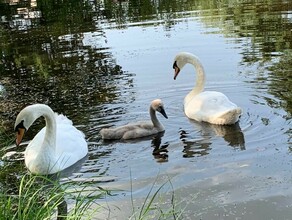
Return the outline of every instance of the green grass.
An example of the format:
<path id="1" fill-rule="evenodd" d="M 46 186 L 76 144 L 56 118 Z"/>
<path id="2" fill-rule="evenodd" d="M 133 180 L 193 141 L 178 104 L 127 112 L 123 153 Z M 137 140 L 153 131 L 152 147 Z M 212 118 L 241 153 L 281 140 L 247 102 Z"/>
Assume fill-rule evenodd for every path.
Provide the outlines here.
<path id="1" fill-rule="evenodd" d="M 101 190 L 99 195 L 91 196 L 89 192 L 85 197 L 84 195 L 87 186 L 76 186 L 76 183 L 68 182 L 61 185 L 56 181 L 43 176 L 37 176 L 26 174 L 20 180 L 18 191 L 18 193 L 11 193 L 5 192 L 0 194 L 0 219 L 18 220 L 37 219 L 51 219 L 55 216 L 59 219 L 70 219 L 74 220 L 83 219 L 92 219 L 92 214 L 97 211 L 88 208 L 94 203 L 96 198 L 100 198 L 106 192 Z M 66 201 L 70 201 L 69 205 Z"/>
<path id="2" fill-rule="evenodd" d="M 102 207 L 95 203 L 106 195 L 110 195 L 111 191 L 105 190 L 99 187 L 92 188 L 88 183 L 67 182 L 59 184 L 58 180 L 53 180 L 49 177 L 24 174 L 19 180 L 18 188 L 12 192 L 9 190 L 0 193 L 0 219 L 19 220 L 36 219 L 40 219 L 44 220 L 55 219 L 59 220 L 64 219 L 74 220 L 85 219 L 93 219 Z M 175 200 L 173 189 L 166 202 L 166 193 L 161 191 L 166 187 L 173 187 L 170 180 L 163 184 L 156 185 L 157 179 L 155 180 L 144 201 L 140 207 L 135 207 L 133 197 L 132 200 L 133 214 L 128 218 L 131 220 L 164 219 L 182 219 L 182 211 Z"/>
<path id="3" fill-rule="evenodd" d="M 111 190 L 105 190 L 99 187 L 90 188 L 90 183 L 66 182 L 61 184 L 56 180 L 43 176 L 37 176 L 28 174 L 22 160 L 18 161 L 16 160 L 0 161 L 0 196 L 0 219 L 18 220 L 35 219 L 40 219 L 44 220 L 55 219 L 59 220 L 64 219 L 74 220 L 83 219 L 93 219 L 101 206 L 94 204 L 105 195 L 110 195 Z M 170 180 L 162 184 L 157 184 L 158 176 L 157 176 L 141 206 L 135 208 L 134 199 L 131 193 L 132 207 L 132 215 L 128 218 L 132 220 L 165 219 L 173 219 L 175 220 L 182 219 L 183 210 L 179 207 L 175 199 L 173 187 Z M 4 130 L 0 128 L 0 156 L 2 157 L 8 147 L 14 143 L 15 139 L 14 135 L 8 135 Z M 166 194 L 164 188 L 170 186 L 170 199 Z"/>
<path id="4" fill-rule="evenodd" d="M 10 145 L 14 143 L 12 142 L 15 142 L 15 135 L 14 133 L 10 134 L 7 133 L 4 128 L 0 127 L 0 149 L 2 149 L 2 148 Z"/>
<path id="5" fill-rule="evenodd" d="M 168 220 L 172 219 L 176 220 L 183 219 L 182 215 L 184 210 L 180 208 L 175 199 L 175 196 L 173 186 L 170 180 L 161 185 L 154 191 L 155 186 L 158 178 L 158 175 L 156 179 L 150 189 L 144 201 L 140 207 L 136 208 L 134 204 L 134 199 L 131 194 L 132 207 L 133 213 L 129 220 L 141 220 L 156 219 L 158 220 L 163 219 Z M 161 192 L 165 186 L 169 185 L 171 189 L 171 198 L 167 199 L 166 193 Z"/>

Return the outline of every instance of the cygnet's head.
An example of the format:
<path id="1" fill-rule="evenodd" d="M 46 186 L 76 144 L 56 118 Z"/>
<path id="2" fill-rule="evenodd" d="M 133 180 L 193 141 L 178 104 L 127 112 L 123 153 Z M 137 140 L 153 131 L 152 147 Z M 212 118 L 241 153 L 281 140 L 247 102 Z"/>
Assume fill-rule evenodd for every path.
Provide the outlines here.
<path id="1" fill-rule="evenodd" d="M 164 106 L 162 100 L 158 99 L 156 99 L 152 101 L 151 104 L 151 108 L 155 110 L 156 111 L 160 112 L 165 118 L 169 118 L 168 117 L 164 109 Z"/>
<path id="2" fill-rule="evenodd" d="M 174 71 L 175 69 L 174 77 L 174 81 L 178 75 L 180 71 L 185 65 L 185 64 L 189 63 L 192 58 L 193 60 L 194 55 L 190 53 L 185 52 L 181 52 L 177 54 L 174 60 L 173 67 Z"/>

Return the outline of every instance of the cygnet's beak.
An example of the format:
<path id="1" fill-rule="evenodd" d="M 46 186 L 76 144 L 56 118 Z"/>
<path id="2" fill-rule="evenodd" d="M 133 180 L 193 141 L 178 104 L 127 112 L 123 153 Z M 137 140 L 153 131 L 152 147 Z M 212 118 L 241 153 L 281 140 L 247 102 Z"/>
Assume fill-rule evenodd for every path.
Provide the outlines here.
<path id="1" fill-rule="evenodd" d="M 167 120 L 168 118 L 168 117 L 163 107 L 161 107 L 161 110 L 159 111 Z"/>
<path id="2" fill-rule="evenodd" d="M 16 131 L 16 145 L 19 146 L 23 138 L 25 131 L 25 129 L 23 128 L 18 128 Z"/>

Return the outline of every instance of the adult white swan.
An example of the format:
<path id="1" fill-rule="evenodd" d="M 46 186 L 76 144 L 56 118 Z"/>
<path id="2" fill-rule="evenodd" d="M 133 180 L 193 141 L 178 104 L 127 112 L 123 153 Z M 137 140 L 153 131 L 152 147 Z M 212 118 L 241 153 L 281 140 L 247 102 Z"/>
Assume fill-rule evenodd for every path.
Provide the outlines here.
<path id="1" fill-rule="evenodd" d="M 46 127 L 39 131 L 27 147 L 25 151 L 25 163 L 30 172 L 37 174 L 51 174 L 56 173 L 74 164 L 87 155 L 88 149 L 84 134 L 72 125 L 72 121 L 65 116 L 54 113 L 49 106 L 42 104 L 35 104 L 26 107 L 17 116 L 15 124 L 15 130 L 17 133 L 16 144 L 18 145 L 21 143 L 25 130 L 26 132 L 36 119 L 42 116 L 45 118 L 46 123 Z"/>
<path id="2" fill-rule="evenodd" d="M 187 94 L 184 100 L 184 109 L 185 113 L 188 118 L 193 119 L 200 122 L 202 121 L 214 124 L 222 125 L 233 124 L 238 121 L 242 111 L 237 105 L 233 103 L 222 93 L 214 91 L 203 91 L 205 82 L 205 75 L 203 67 L 201 63 L 198 58 L 194 55 L 190 53 L 185 52 L 181 52 L 176 55 L 174 62 L 173 67 L 175 71 L 174 76 L 175 80 L 180 71 L 187 63 L 191 64 L 195 67 L 197 74 L 196 84 L 194 88 Z"/>
<path id="3" fill-rule="evenodd" d="M 165 118 L 168 118 L 165 112 L 163 104 L 161 100 L 160 99 L 156 99 L 151 102 L 151 104 L 149 110 L 151 121 L 144 122 L 142 121 L 137 122 L 114 128 L 105 128 L 100 131 L 100 133 L 103 139 L 113 140 L 116 139 L 132 139 L 139 138 L 156 134 L 165 130 L 164 127 L 159 121 L 156 116 L 156 111 L 161 113 Z"/>

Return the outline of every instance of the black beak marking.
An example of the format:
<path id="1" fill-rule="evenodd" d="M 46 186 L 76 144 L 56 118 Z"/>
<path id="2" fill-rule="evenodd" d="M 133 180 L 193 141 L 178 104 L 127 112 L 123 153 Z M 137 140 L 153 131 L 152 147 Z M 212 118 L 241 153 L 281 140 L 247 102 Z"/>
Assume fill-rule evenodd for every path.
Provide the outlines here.
<path id="1" fill-rule="evenodd" d="M 26 131 L 26 129 L 23 124 L 24 122 L 24 120 L 22 120 L 15 128 L 15 133 L 16 131 L 19 135 L 19 128 L 25 129 Z"/>
<path id="2" fill-rule="evenodd" d="M 160 107 L 159 111 L 167 120 L 168 118 L 168 117 L 163 107 Z"/>
<path id="3" fill-rule="evenodd" d="M 176 60 L 173 64 L 173 68 L 174 70 L 177 66 L 178 69 L 177 62 Z"/>

